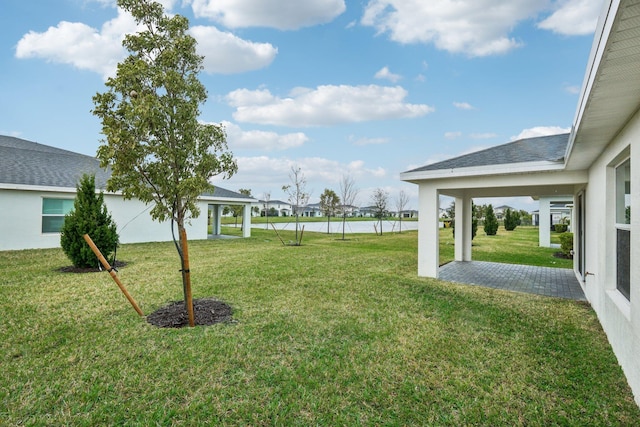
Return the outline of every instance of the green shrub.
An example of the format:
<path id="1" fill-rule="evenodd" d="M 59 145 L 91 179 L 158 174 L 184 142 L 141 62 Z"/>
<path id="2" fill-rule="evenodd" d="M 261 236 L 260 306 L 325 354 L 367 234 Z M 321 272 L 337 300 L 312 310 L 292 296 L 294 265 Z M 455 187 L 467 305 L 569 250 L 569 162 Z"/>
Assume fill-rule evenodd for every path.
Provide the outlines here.
<path id="1" fill-rule="evenodd" d="M 561 250 L 564 255 L 569 258 L 573 258 L 573 233 L 569 232 L 565 232 L 561 234 L 560 233 L 559 237 L 561 244 Z"/>
<path id="2" fill-rule="evenodd" d="M 84 234 L 88 234 L 102 253 L 107 259 L 116 249 L 119 240 L 115 225 L 104 203 L 104 196 L 102 192 L 96 195 L 95 186 L 95 176 L 84 175 L 77 186 L 77 193 L 74 203 L 74 209 L 65 216 L 64 224 L 61 230 L 61 245 L 64 252 L 71 261 L 75 267 L 94 267 L 98 265 L 98 259 L 84 239 Z"/>
<path id="3" fill-rule="evenodd" d="M 487 235 L 496 235 L 498 228 L 498 222 L 494 212 L 491 204 L 489 204 L 486 210 L 485 217 L 484 226 L 484 230 Z"/>
<path id="4" fill-rule="evenodd" d="M 567 231 L 568 227 L 568 225 L 564 223 L 558 223 L 560 224 L 555 224 L 554 227 L 555 232 L 560 233 L 564 233 Z"/>
<path id="5" fill-rule="evenodd" d="M 505 212 L 504 221 L 504 226 L 505 230 L 509 231 L 513 231 L 517 227 L 519 219 L 519 216 L 516 212 L 512 212 L 511 209 L 507 208 Z"/>

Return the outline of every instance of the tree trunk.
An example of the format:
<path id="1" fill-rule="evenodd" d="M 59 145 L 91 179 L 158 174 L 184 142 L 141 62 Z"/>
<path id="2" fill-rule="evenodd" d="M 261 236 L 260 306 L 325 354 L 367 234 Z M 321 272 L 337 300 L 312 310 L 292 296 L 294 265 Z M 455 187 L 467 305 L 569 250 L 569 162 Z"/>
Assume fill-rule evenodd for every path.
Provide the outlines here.
<path id="1" fill-rule="evenodd" d="M 188 251 L 188 242 L 185 227 L 179 224 L 178 226 L 180 239 L 181 255 L 181 268 L 183 284 L 183 290 L 185 302 L 185 307 L 188 314 L 189 324 L 191 327 L 195 326 L 195 320 L 192 297 Z"/>

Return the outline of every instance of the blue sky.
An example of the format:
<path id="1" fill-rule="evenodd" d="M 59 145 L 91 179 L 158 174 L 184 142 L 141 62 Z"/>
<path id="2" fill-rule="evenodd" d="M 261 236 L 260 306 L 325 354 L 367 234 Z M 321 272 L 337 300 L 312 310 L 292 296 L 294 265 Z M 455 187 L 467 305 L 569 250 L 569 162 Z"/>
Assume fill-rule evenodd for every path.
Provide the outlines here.
<path id="1" fill-rule="evenodd" d="M 210 93 L 200 119 L 226 125 L 229 147 L 238 160 L 239 172 L 228 181 L 215 180 L 220 186 L 233 190 L 248 188 L 260 199 L 268 191 L 273 199 L 287 200 L 280 187 L 289 183 L 290 167 L 301 167 L 313 203 L 327 187 L 338 192 L 340 177 L 349 173 L 360 190 L 358 204 L 369 205 L 372 189 L 383 188 L 389 193 L 391 205 L 401 189 L 410 196 L 409 208 L 417 208 L 417 186 L 399 181 L 399 172 L 528 136 L 566 132 L 571 127 L 602 0 L 304 0 L 162 0 L 167 10 L 188 17 L 201 54 L 205 56 L 205 70 L 200 77 Z M 2 0 L 0 7 L 0 38 L 2 77 L 0 81 L 0 133 L 94 156 L 101 139 L 99 120 L 91 114 L 93 94 L 104 91 L 105 78 L 114 74 L 115 66 L 126 54 L 120 43 L 125 33 L 135 31 L 135 23 L 110 0 Z M 538 207 L 529 198 L 486 200 L 530 210 Z"/>

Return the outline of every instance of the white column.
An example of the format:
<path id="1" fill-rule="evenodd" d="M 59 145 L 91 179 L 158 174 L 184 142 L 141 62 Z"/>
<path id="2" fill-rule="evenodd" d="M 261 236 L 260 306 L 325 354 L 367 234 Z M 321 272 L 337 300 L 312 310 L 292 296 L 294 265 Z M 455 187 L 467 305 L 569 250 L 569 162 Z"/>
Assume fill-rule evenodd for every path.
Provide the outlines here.
<path id="1" fill-rule="evenodd" d="M 243 237 L 247 238 L 251 236 L 251 205 L 249 204 L 245 204 L 243 210 Z"/>
<path id="2" fill-rule="evenodd" d="M 214 205 L 212 223 L 212 234 L 215 235 L 220 235 L 221 233 L 221 221 L 223 206 L 221 205 Z"/>
<path id="3" fill-rule="evenodd" d="M 418 256 L 418 275 L 424 277 L 430 277 L 437 278 L 439 267 L 439 193 L 435 186 L 427 184 L 419 184 L 419 193 Z"/>
<path id="4" fill-rule="evenodd" d="M 455 202 L 455 261 L 471 261 L 472 225 L 472 218 L 471 199 L 465 195 L 462 197 L 456 197 Z"/>
<path id="5" fill-rule="evenodd" d="M 539 200 L 539 247 L 551 247 L 550 239 L 551 235 L 550 229 L 551 225 L 550 198 L 541 197 Z"/>

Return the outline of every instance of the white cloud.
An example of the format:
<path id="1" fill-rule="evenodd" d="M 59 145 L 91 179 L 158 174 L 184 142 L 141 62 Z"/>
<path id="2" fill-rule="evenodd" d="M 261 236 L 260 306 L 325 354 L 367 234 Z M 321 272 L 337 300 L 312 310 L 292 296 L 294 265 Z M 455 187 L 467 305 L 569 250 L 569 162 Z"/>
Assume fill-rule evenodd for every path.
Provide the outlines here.
<path id="1" fill-rule="evenodd" d="M 572 85 L 565 85 L 564 90 L 569 93 L 575 95 L 579 94 L 581 89 L 580 86 Z"/>
<path id="2" fill-rule="evenodd" d="M 255 130 L 244 131 L 236 124 L 224 120 L 223 125 L 227 134 L 227 141 L 231 149 L 250 149 L 271 151 L 276 150 L 284 150 L 292 148 L 299 147 L 308 142 L 309 138 L 302 132 L 283 134 L 279 134 L 275 132 Z"/>
<path id="3" fill-rule="evenodd" d="M 307 0 L 303 1 L 297 0 L 191 0 L 191 4 L 196 17 L 203 17 L 211 19 L 229 28 L 262 27 L 276 28 L 282 30 L 292 30 L 329 22 L 341 14 L 347 9 L 343 0 Z"/>
<path id="4" fill-rule="evenodd" d="M 126 34 L 139 30 L 133 16 L 119 8 L 117 17 L 106 22 L 101 29 L 93 28 L 83 23 L 64 21 L 42 33 L 32 31 L 23 36 L 16 46 L 16 58 L 41 58 L 51 62 L 71 65 L 79 69 L 87 70 L 99 73 L 105 78 L 115 75 L 117 63 L 124 59 L 127 53 L 121 44 Z M 191 28 L 191 33 L 198 42 L 197 50 L 199 54 L 205 56 L 204 65 L 205 72 L 228 74 L 258 69 L 268 66 L 277 55 L 277 48 L 267 43 L 255 43 L 241 39 L 229 33 L 220 31 L 213 27 L 196 26 Z"/>
<path id="5" fill-rule="evenodd" d="M 354 145 L 359 146 L 376 145 L 385 144 L 389 142 L 389 138 L 368 138 L 364 137 L 360 138 L 356 138 L 355 136 L 350 136 L 349 139 Z"/>
<path id="6" fill-rule="evenodd" d="M 557 2 L 558 8 L 547 18 L 538 24 L 539 28 L 550 30 L 557 33 L 565 35 L 584 35 L 591 34 L 595 29 L 602 5 L 602 0 L 564 0 Z"/>
<path id="7" fill-rule="evenodd" d="M 233 115 L 235 121 L 298 127 L 301 126 L 317 126 L 378 120 L 421 117 L 435 110 L 426 104 L 409 104 L 404 102 L 408 92 L 400 86 L 388 87 L 373 85 L 364 86 L 326 85 L 315 89 L 297 88 L 292 91 L 289 97 L 283 98 L 272 95 L 267 89 L 253 91 L 242 89 L 231 92 L 226 97 L 229 104 L 237 108 Z"/>
<path id="8" fill-rule="evenodd" d="M 125 56 L 125 51 L 121 44 L 125 33 L 135 32 L 136 28 L 135 20 L 127 13 L 119 9 L 117 17 L 108 21 L 98 30 L 82 23 L 74 23 L 64 21 L 42 33 L 31 31 L 22 37 L 16 46 L 16 57 L 21 59 L 28 58 L 42 58 L 48 61 L 57 63 L 68 64 L 80 69 L 99 73 L 105 78 L 115 74 L 117 63 Z"/>
<path id="9" fill-rule="evenodd" d="M 277 54 L 278 50 L 269 43 L 255 43 L 240 38 L 228 32 L 223 32 L 211 26 L 195 26 L 190 29 L 191 35 L 198 41 L 197 52 L 204 57 L 204 71 L 211 73 L 230 74 L 254 70 L 266 67 L 271 64 Z"/>
<path id="10" fill-rule="evenodd" d="M 401 75 L 392 73 L 387 66 L 385 66 L 377 72 L 374 76 L 377 79 L 385 79 L 395 83 L 401 79 L 402 77 Z"/>
<path id="11" fill-rule="evenodd" d="M 438 2 L 426 2 L 422 0 L 370 0 L 366 7 L 361 24 L 376 27 L 378 33 L 388 33 L 391 39 L 400 43 L 432 43 L 439 49 L 455 53 L 463 53 L 473 56 L 482 56 L 505 53 L 521 45 L 519 41 L 509 37 L 509 33 L 518 22 L 532 17 L 546 4 L 547 0 L 514 0 L 508 1 L 482 0 L 442 0 Z"/>
<path id="12" fill-rule="evenodd" d="M 453 105 L 457 108 L 463 110 L 471 110 L 475 109 L 472 105 L 466 102 L 453 102 Z"/>
<path id="13" fill-rule="evenodd" d="M 444 134 L 445 138 L 450 140 L 458 138 L 462 136 L 462 132 L 458 131 L 452 131 L 448 132 L 444 132 L 446 133 Z"/>
<path id="14" fill-rule="evenodd" d="M 513 141 L 521 139 L 542 136 L 553 135 L 565 133 L 569 133 L 571 130 L 571 128 L 564 128 L 556 126 L 540 126 L 526 129 L 516 136 L 514 136 L 510 139 Z"/>
<path id="15" fill-rule="evenodd" d="M 563 34 L 577 35 L 588 34 L 594 30 L 602 0 L 514 0 L 506 1 L 484 0 L 445 0 L 427 2 L 423 0 L 369 0 L 361 20 L 362 25 L 374 27 L 379 34 L 388 34 L 391 39 L 402 44 L 416 43 L 431 44 L 441 50 L 473 56 L 483 56 L 503 54 L 521 46 L 523 42 L 510 35 L 518 24 L 524 21 L 536 19 L 538 15 L 548 11 L 550 5 L 557 5 L 556 10 L 547 18 L 538 24 L 539 28 L 549 30 Z"/>

